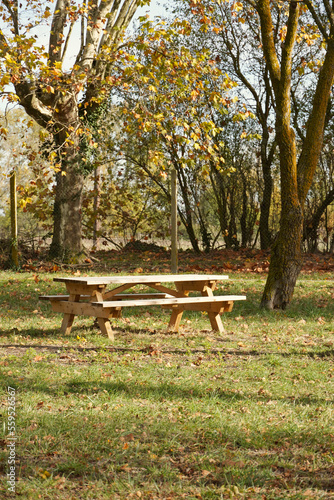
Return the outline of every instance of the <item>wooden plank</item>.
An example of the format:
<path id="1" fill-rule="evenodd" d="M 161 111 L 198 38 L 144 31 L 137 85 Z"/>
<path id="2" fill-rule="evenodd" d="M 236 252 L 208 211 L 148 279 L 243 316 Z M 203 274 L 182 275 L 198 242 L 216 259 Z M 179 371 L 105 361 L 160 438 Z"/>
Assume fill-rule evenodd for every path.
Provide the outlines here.
<path id="1" fill-rule="evenodd" d="M 69 296 L 70 295 L 48 295 L 44 296 L 39 296 L 39 300 L 68 300 Z"/>
<path id="2" fill-rule="evenodd" d="M 202 281 L 182 281 L 181 283 L 177 283 L 176 285 L 178 290 L 181 291 L 198 291 L 202 292 L 204 289 L 209 288 L 213 291 L 215 289 L 216 281 L 212 280 L 204 280 Z"/>
<path id="3" fill-rule="evenodd" d="M 229 276 L 223 275 L 211 275 L 189 274 L 169 274 L 164 275 L 136 275 L 124 276 L 118 275 L 114 276 L 94 277 L 56 277 L 53 279 L 55 282 L 74 283 L 90 285 L 105 285 L 114 283 L 115 284 L 146 284 L 152 282 L 180 282 L 187 281 L 185 282 L 202 281 L 218 281 L 227 280 Z"/>
<path id="4" fill-rule="evenodd" d="M 121 307 L 131 307 L 163 305 L 163 306 L 168 305 L 197 304 L 201 304 L 217 302 L 226 302 L 240 300 L 246 300 L 246 296 L 230 295 L 232 296 L 217 296 L 205 297 L 201 296 L 195 297 L 180 297 L 160 299 L 134 300 L 128 300 L 123 303 Z M 94 306 L 102 308 L 108 308 L 119 307 L 120 305 L 119 301 L 105 301 L 100 303 L 92 302 Z"/>
<path id="5" fill-rule="evenodd" d="M 135 298 L 143 299 L 150 298 L 162 298 L 166 297 L 167 293 L 151 293 L 147 292 L 149 293 L 133 293 L 129 294 L 121 293 L 123 294 L 112 295 L 113 298 L 120 300 Z M 39 296 L 39 300 L 68 300 L 69 296 L 70 295 L 47 295 L 43 296 Z M 91 298 L 91 295 L 81 295 L 80 299 L 81 298 L 87 299 Z M 104 299 L 106 298 L 106 294 L 103 295 Z"/>
<path id="6" fill-rule="evenodd" d="M 118 294 L 111 297 L 114 299 L 120 300 L 139 299 L 143 299 L 166 298 L 167 294 L 165 293 L 153 293 L 155 292 L 149 293 L 131 293 L 125 294 L 127 293 Z M 104 301 L 106 296 L 104 294 Z M 170 299 L 173 296 L 169 296 Z"/>
<path id="7" fill-rule="evenodd" d="M 104 292 L 106 285 L 100 284 L 96 284 L 76 283 L 68 282 L 67 284 L 66 282 L 66 287 L 69 294 L 78 294 L 84 296 L 84 295 L 88 295 L 90 296 L 97 293 L 98 292 Z"/>
<path id="8" fill-rule="evenodd" d="M 180 309 L 185 310 L 198 311 L 220 313 L 226 312 L 230 310 L 232 303 L 233 308 L 233 301 L 220 301 L 210 302 L 206 301 L 206 302 L 201 301 L 201 302 L 181 304 L 161 304 L 161 307 L 167 309 Z"/>
<path id="9" fill-rule="evenodd" d="M 102 306 L 102 303 L 95 302 L 93 306 L 91 303 L 84 302 L 80 302 L 60 301 L 51 301 L 53 311 L 68 314 L 87 316 L 93 316 L 99 318 L 107 318 L 111 315 L 111 310 L 118 309 L 120 308 L 120 302 L 115 302 L 115 306 L 106 308 L 101 307 L 97 307 L 97 304 Z"/>
<path id="10" fill-rule="evenodd" d="M 223 326 L 221 318 L 219 314 L 219 313 L 212 312 L 208 312 L 208 314 L 210 321 L 211 326 L 213 331 L 218 331 L 219 333 L 223 333 L 225 330 L 224 326 Z"/>
<path id="11" fill-rule="evenodd" d="M 172 311 L 171 317 L 169 322 L 168 329 L 169 331 L 178 332 L 179 327 L 182 317 L 183 313 L 183 309 L 177 308 L 177 309 Z"/>

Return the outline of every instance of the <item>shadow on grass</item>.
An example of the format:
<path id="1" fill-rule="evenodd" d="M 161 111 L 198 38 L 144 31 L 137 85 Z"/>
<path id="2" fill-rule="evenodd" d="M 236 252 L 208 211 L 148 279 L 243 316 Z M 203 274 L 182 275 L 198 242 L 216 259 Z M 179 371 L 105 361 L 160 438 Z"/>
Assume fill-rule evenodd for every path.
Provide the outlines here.
<path id="1" fill-rule="evenodd" d="M 162 382 L 154 384 L 153 382 L 145 384 L 144 386 L 138 384 L 134 381 L 122 381 L 120 380 L 113 382 L 94 380 L 88 382 L 74 379 L 71 381 L 63 382 L 60 387 L 58 384 L 54 385 L 40 380 L 40 378 L 27 377 L 17 380 L 12 376 L 3 373 L 0 378 L 3 387 L 19 387 L 19 391 L 23 391 L 48 394 L 55 397 L 60 395 L 77 394 L 96 394 L 97 391 L 104 392 L 115 396 L 124 395 L 130 399 L 150 399 L 163 402 L 167 400 L 173 400 L 177 401 L 188 400 L 205 400 L 210 401 L 213 399 L 228 403 L 237 401 L 249 403 L 251 401 L 258 403 L 265 403 L 271 401 L 276 398 L 271 394 L 263 394 L 249 392 L 217 387 L 209 390 L 208 387 L 198 387 L 198 385 L 189 385 L 185 387 L 174 383 Z M 318 406 L 322 404 L 327 405 L 334 402 L 334 399 L 330 400 L 312 395 L 296 396 L 292 394 L 278 397 L 280 402 L 286 401 L 295 405 L 306 406 L 314 404 Z"/>
<path id="2" fill-rule="evenodd" d="M 195 354 L 199 353 L 205 355 L 216 354 L 229 356 L 235 356 L 244 357 L 274 355 L 285 358 L 302 356 L 300 357 L 320 358 L 334 357 L 334 350 L 332 346 L 324 345 L 321 351 L 302 348 L 300 351 L 295 345 L 291 348 L 291 352 L 251 349 L 253 350 L 245 350 L 229 348 L 188 348 L 184 349 L 176 347 L 172 347 L 163 349 L 159 349 L 159 354 L 169 353 L 180 354 Z M 65 350 L 92 351 L 103 350 L 107 352 L 128 352 L 141 353 L 150 352 L 150 344 L 141 348 L 118 346 L 110 343 L 105 336 L 106 345 L 98 345 L 85 347 L 81 345 L 46 344 L 21 344 L 5 342 L 0 343 L 0 348 L 14 348 L 24 350 L 30 348 L 36 349 Z M 74 341 L 77 337 L 77 329 L 82 334 L 82 330 L 90 330 L 96 327 L 93 326 L 73 327 L 70 335 L 66 336 L 59 333 L 59 330 L 51 329 L 51 330 L 31 328 L 23 331 L 13 328 L 9 330 L 4 330 L 0 332 L 0 342 L 2 337 L 6 338 L 11 335 L 24 334 L 26 338 L 33 340 L 36 339 L 57 339 L 61 342 Z M 134 335 L 140 335 L 147 334 L 149 343 L 152 335 L 166 336 L 168 339 L 172 334 L 169 332 L 156 330 L 152 333 L 145 329 L 134 329 L 130 327 L 112 327 L 115 333 Z M 101 335 L 97 332 L 100 341 Z M 88 341 L 92 342 L 91 337 Z"/>
<path id="3" fill-rule="evenodd" d="M 53 473 L 73 478 L 84 477 L 91 480 L 113 481 L 117 477 L 127 479 L 128 474 L 140 466 L 140 481 L 151 480 L 162 484 L 169 475 L 162 474 L 152 462 L 147 450 L 148 443 L 156 443 L 155 453 L 163 457 L 166 467 L 182 473 L 185 485 L 189 481 L 204 485 L 240 484 L 246 486 L 273 486 L 288 490 L 292 485 L 302 487 L 315 487 L 331 491 L 334 485 L 331 468 L 316 469 L 307 460 L 311 452 L 327 451 L 328 437 L 323 430 L 312 434 L 304 430 L 279 427 L 261 434 L 257 428 L 248 429 L 232 421 L 229 425 L 217 426 L 209 422 L 184 426 L 184 422 L 177 424 L 169 421 L 167 413 L 164 417 L 156 415 L 156 422 L 152 425 L 152 418 L 147 422 L 148 415 L 155 418 L 145 406 L 142 413 L 121 411 L 114 420 L 106 422 L 105 417 L 95 413 L 72 414 L 45 419 L 43 414 L 35 413 L 34 420 L 37 430 L 24 429 L 20 439 L 31 443 L 31 434 L 40 436 L 66 436 L 66 440 L 61 444 L 62 453 L 54 454 L 56 442 L 49 446 L 45 443 L 42 447 L 25 453 L 20 458 L 21 478 L 28 478 L 36 465 Z M 191 388 L 192 393 L 178 387 L 162 386 L 149 386 L 149 391 L 163 403 L 162 394 L 170 399 L 183 398 L 202 398 L 209 396 L 196 387 Z M 92 382 L 92 386 L 98 384 L 101 389 L 120 394 L 143 390 L 133 384 Z M 215 467 L 209 476 L 203 477 L 201 467 L 192 457 L 190 451 L 208 456 L 212 453 L 215 458 Z M 136 453 L 127 454 L 124 450 L 124 436 L 135 421 L 137 430 L 133 431 L 136 441 Z M 96 387 L 90 392 L 88 383 L 69 383 L 64 386 L 69 392 L 96 393 Z M 247 395 L 242 397 L 226 390 L 220 397 L 226 401 L 248 399 Z M 231 458 L 231 453 L 240 454 L 242 460 Z M 259 401 L 267 399 L 254 397 Z M 171 435 L 174 443 L 171 447 Z M 304 454 L 305 460 L 300 459 Z M 28 389 L 32 390 L 30 383 Z"/>

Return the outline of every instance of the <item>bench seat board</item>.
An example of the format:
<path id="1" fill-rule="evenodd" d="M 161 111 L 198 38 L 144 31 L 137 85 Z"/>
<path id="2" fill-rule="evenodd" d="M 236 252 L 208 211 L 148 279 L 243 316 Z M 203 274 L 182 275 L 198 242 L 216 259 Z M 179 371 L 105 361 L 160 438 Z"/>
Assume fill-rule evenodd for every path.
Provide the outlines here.
<path id="1" fill-rule="evenodd" d="M 172 298 L 159 299 L 129 300 L 122 302 L 118 300 L 99 302 L 69 302 L 66 300 L 50 299 L 53 311 L 71 314 L 104 318 L 108 318 L 113 313 L 117 310 L 121 310 L 124 307 L 135 307 L 160 306 L 168 308 L 178 308 L 182 310 L 190 310 L 220 312 L 231 310 L 234 300 L 246 300 L 246 296 L 236 296 L 212 296 L 208 297 L 204 296 L 194 297 Z"/>
<path id="2" fill-rule="evenodd" d="M 113 299 L 117 300 L 136 299 L 134 298 L 143 299 L 165 298 L 168 295 L 164 293 L 151 293 L 132 293 L 126 294 L 126 293 L 114 295 Z M 46 295 L 44 296 L 39 296 L 39 300 L 49 300 L 51 301 L 56 300 L 63 301 L 69 299 L 69 295 Z M 89 295 L 81 295 L 81 298 L 88 299 L 92 296 Z"/>
<path id="3" fill-rule="evenodd" d="M 219 302 L 229 302 L 239 300 L 246 300 L 246 296 L 230 295 L 232 296 L 206 296 L 186 297 L 166 298 L 161 300 L 157 299 L 145 300 L 130 300 L 126 301 L 122 307 L 153 306 L 157 305 L 168 306 L 178 305 L 197 304 L 201 304 Z M 102 308 L 108 308 L 119 307 L 119 301 L 104 301 L 102 302 L 91 302 L 96 306 Z M 205 307 L 202 308 L 205 310 Z"/>

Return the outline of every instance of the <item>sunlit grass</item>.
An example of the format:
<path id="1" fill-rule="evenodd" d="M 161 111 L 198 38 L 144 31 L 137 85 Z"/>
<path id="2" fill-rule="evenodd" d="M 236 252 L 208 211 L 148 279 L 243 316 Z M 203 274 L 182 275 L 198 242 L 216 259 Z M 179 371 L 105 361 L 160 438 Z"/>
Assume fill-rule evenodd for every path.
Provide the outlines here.
<path id="1" fill-rule="evenodd" d="M 51 312 L 50 304 L 38 300 L 38 295 L 64 292 L 62 284 L 52 283 L 53 274 L 1 272 L 0 277 L 0 330 L 1 356 L 0 367 L 2 420 L 7 421 L 7 386 L 16 388 L 17 464 L 17 492 L 22 498 L 65 499 L 191 498 L 216 499 L 226 498 L 275 499 L 334 498 L 333 352 L 334 338 L 333 282 L 330 275 L 301 276 L 297 284 L 293 302 L 289 310 L 270 312 L 258 309 L 265 277 L 252 274 L 232 274 L 219 293 L 247 294 L 247 301 L 236 303 L 233 311 L 222 316 L 226 332 L 222 335 L 212 332 L 206 314 L 186 312 L 179 334 L 170 334 L 166 330 L 170 313 L 157 308 L 124 310 L 123 319 L 112 320 L 116 338 L 113 344 L 97 330 L 91 318 L 77 318 L 70 336 L 60 334 L 61 315 Z M 6 481 L 8 450 L 6 446 L 6 431 L 2 428 L 0 462 L 2 498 L 9 496 Z"/>

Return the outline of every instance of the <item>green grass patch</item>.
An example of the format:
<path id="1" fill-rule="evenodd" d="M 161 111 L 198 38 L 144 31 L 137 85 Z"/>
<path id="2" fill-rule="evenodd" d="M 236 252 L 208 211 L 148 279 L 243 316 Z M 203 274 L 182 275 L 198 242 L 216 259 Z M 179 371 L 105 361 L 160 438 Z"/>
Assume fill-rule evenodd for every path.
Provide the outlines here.
<path id="1" fill-rule="evenodd" d="M 0 498 L 11 498 L 7 480 L 9 453 L 8 424 L 11 411 L 8 402 L 8 387 L 15 388 L 16 476 L 16 495 L 28 499 L 268 499 L 334 499 L 334 413 L 333 409 L 334 345 L 334 294 L 332 277 L 328 274 L 301 275 L 297 283 L 293 302 L 289 310 L 269 312 L 259 309 L 265 276 L 243 273 L 228 273 L 231 277 L 216 293 L 247 294 L 247 301 L 236 303 L 233 311 L 222 316 L 226 332 L 222 335 L 212 332 L 208 318 L 202 313 L 185 313 L 179 334 L 171 334 L 166 331 L 170 313 L 157 308 L 124 310 L 123 318 L 112 321 L 116 336 L 113 344 L 101 334 L 91 318 L 76 318 L 70 336 L 60 334 L 61 315 L 52 312 L 50 304 L 38 300 L 38 295 L 64 292 L 62 283 L 53 283 L 53 273 L 0 272 L 0 385 L 1 397 Z"/>

